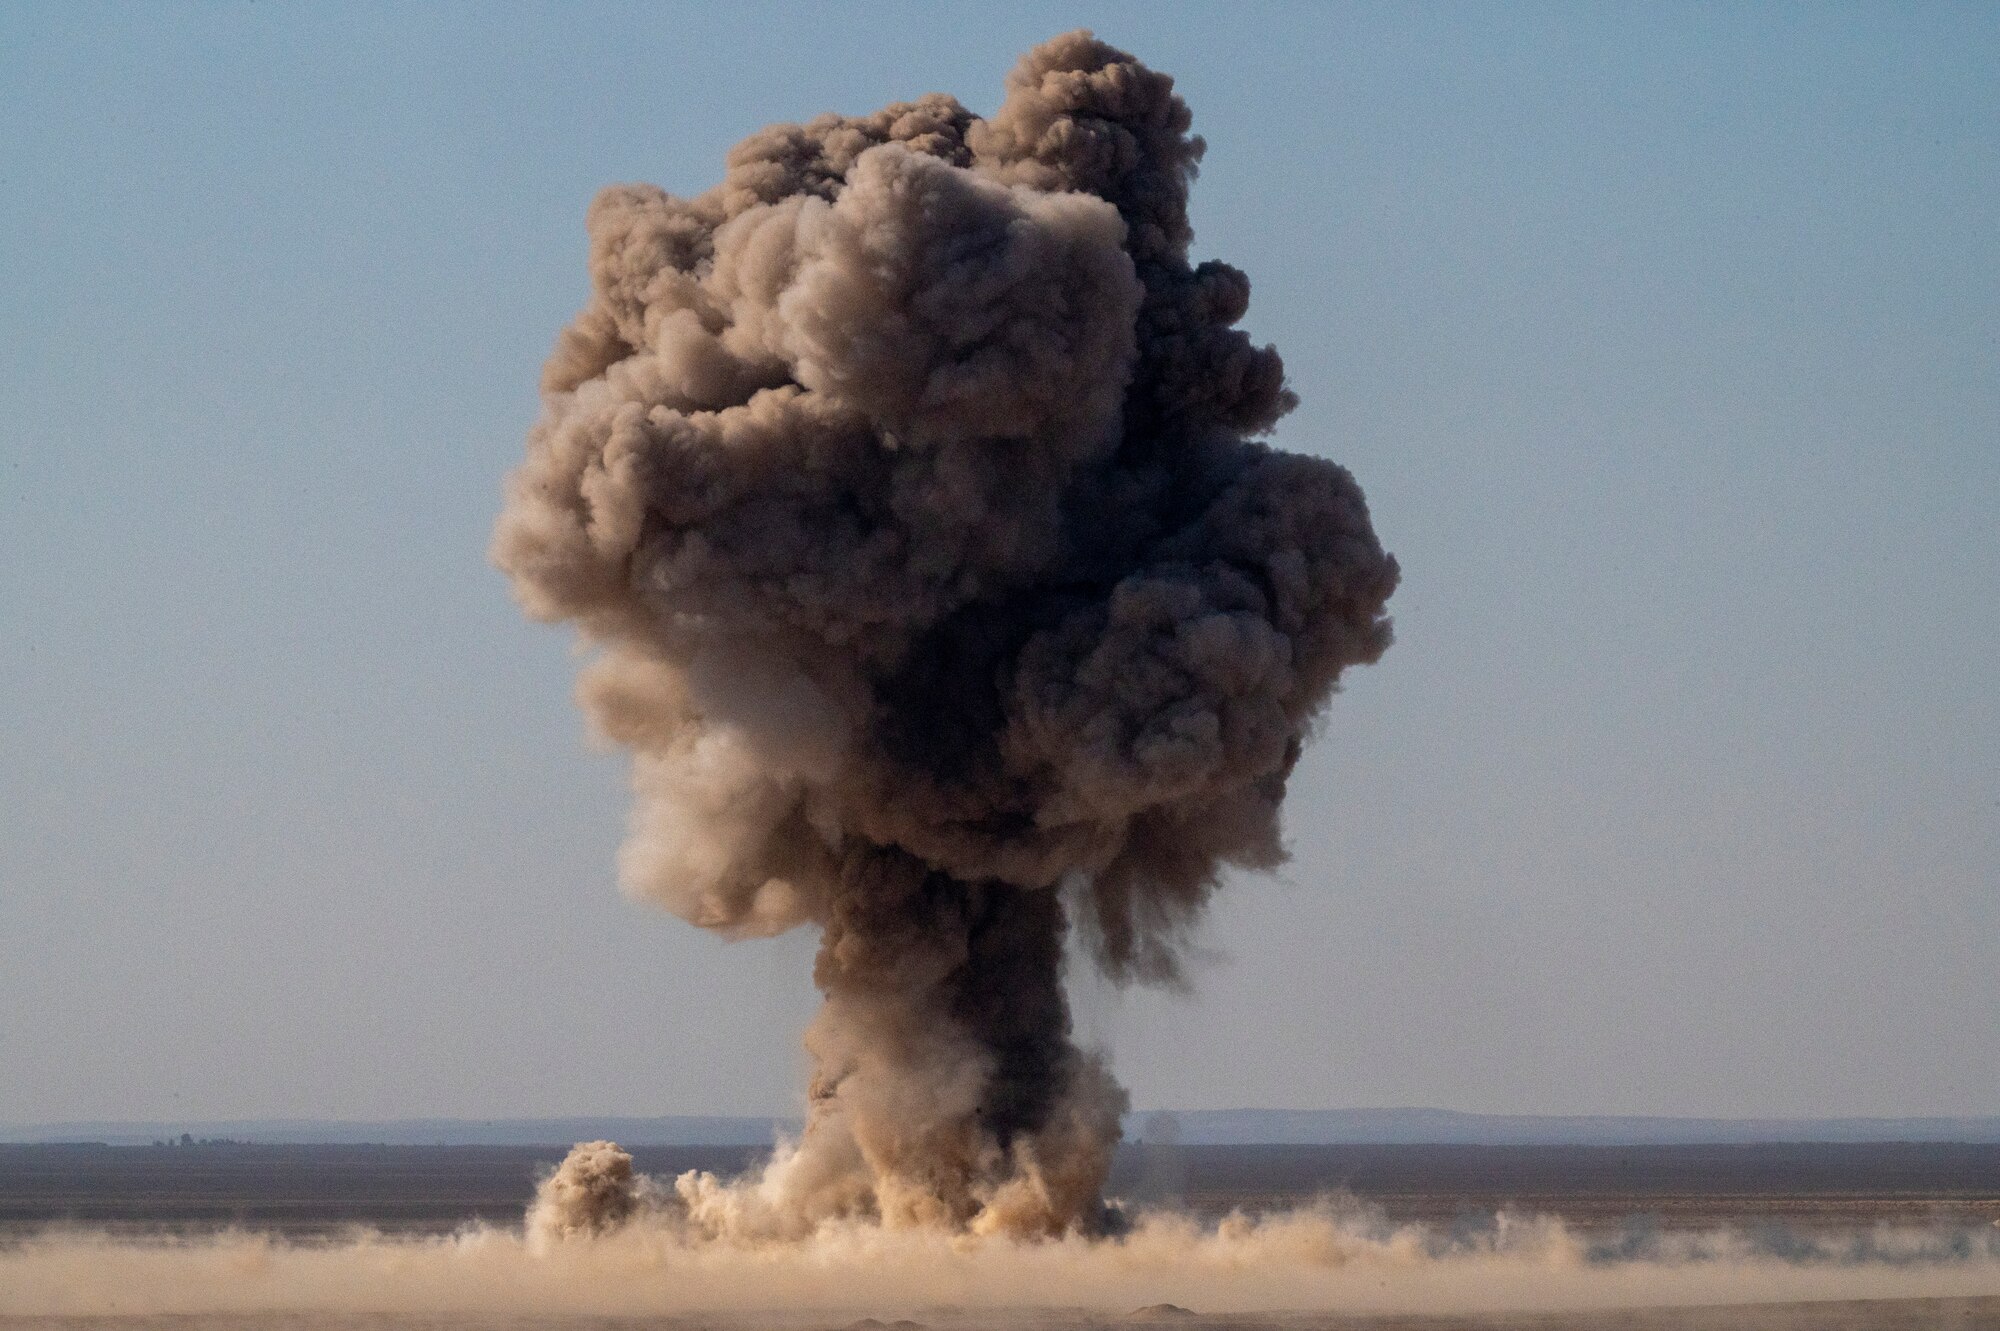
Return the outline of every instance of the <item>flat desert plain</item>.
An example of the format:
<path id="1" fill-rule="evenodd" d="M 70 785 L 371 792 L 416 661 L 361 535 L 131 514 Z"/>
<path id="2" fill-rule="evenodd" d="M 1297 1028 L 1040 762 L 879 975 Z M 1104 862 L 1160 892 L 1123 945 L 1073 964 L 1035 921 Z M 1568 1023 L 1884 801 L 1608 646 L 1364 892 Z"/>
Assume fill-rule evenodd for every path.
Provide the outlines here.
<path id="1" fill-rule="evenodd" d="M 568 1147 L 287 1145 L 0 1146 L 0 1331 L 250 1331 L 483 1331 L 487 1328 L 708 1331 L 1413 1331 L 1889 1331 L 2000 1327 L 2000 1145 L 1828 1144 L 1697 1146 L 1127 1146 L 1109 1189 L 1142 1223 L 1122 1244 L 959 1245 L 946 1238 L 866 1239 L 764 1255 L 693 1248 L 640 1231 L 540 1254 L 521 1237 L 521 1218 L 537 1180 Z M 762 1154 L 745 1147 L 640 1148 L 632 1152 L 642 1173 L 741 1172 Z"/>
<path id="2" fill-rule="evenodd" d="M 1452 1224 L 1505 1210 L 1559 1217 L 1579 1227 L 1598 1228 L 1642 1220 L 1668 1225 L 1777 1224 L 1816 1231 L 1889 1223 L 2000 1222 L 2000 1144 L 1879 1143 L 1595 1146 L 1389 1145 L 1305 1146 L 1126 1146 L 1119 1152 L 1109 1192 L 1139 1204 L 1179 1206 L 1211 1219 L 1236 1209 L 1272 1212 L 1338 1193 L 1365 1200 L 1391 1221 Z M 518 1224 L 539 1176 L 560 1161 L 569 1143 L 540 1146 L 205 1145 L 196 1146 L 0 1145 L 0 1235 L 16 1235 L 55 1223 L 92 1227 L 199 1229 L 232 1226 L 303 1236 L 360 1224 L 391 1232 L 444 1232 L 467 1223 Z M 765 1153 L 753 1147 L 634 1147 L 635 1169 L 668 1179 L 690 1169 L 729 1175 L 750 1167 Z"/>

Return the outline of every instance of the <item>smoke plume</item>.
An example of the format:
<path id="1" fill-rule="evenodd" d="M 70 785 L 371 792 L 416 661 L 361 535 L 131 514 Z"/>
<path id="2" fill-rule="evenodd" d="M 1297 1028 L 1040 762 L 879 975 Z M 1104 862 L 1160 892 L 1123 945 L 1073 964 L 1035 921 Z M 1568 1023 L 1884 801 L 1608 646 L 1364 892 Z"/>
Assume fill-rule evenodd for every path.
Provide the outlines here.
<path id="1" fill-rule="evenodd" d="M 816 1067 L 806 1132 L 750 1185 L 684 1180 L 680 1205 L 713 1228 L 801 1234 L 834 1220 L 1029 1235 L 1093 1231 L 1124 1097 L 1103 1066 L 1074 1045 L 1060 977 L 1072 918 L 1113 978 L 1173 981 L 1180 945 L 1228 867 L 1269 868 L 1283 859 L 1278 816 L 1289 770 L 1344 668 L 1377 659 L 1391 640 L 1383 608 L 1398 578 L 1344 469 L 1254 442 L 1294 405 L 1278 355 L 1233 326 L 1247 309 L 1248 279 L 1224 262 L 1189 262 L 1188 191 L 1204 148 L 1170 79 L 1081 31 L 1036 47 L 1012 71 L 1000 111 L 979 119 L 947 95 L 760 131 L 733 149 L 722 184 L 689 200 L 641 184 L 607 188 L 589 209 L 591 301 L 559 340 L 543 374 L 544 410 L 511 485 L 492 549 L 530 615 L 574 622 L 599 651 L 578 688 L 594 727 L 633 752 L 634 813 L 620 868 L 627 889 L 731 937 L 817 926 L 823 1008 L 806 1037 Z"/>

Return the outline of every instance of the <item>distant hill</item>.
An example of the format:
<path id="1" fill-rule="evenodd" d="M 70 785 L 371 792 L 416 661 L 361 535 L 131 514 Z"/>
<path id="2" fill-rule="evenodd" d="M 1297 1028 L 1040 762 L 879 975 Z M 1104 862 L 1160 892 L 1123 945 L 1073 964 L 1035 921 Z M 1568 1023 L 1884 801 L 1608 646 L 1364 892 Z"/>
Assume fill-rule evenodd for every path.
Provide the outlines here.
<path id="1" fill-rule="evenodd" d="M 1495 1115 L 1426 1108 L 1392 1108 L 1303 1111 L 1252 1109 L 1181 1111 L 1165 1115 L 1137 1114 L 1127 1118 L 1127 1137 L 1134 1140 L 1172 1136 L 1189 1145 L 1260 1144 L 1283 1145 L 1386 1144 L 1657 1145 L 1804 1142 L 1947 1142 L 2000 1143 L 2000 1116 L 1969 1118 L 1898 1118 L 1748 1119 L 1680 1117 Z"/>
<path id="2" fill-rule="evenodd" d="M 1487 1145 L 1657 1145 L 1804 1142 L 1939 1142 L 2000 1143 L 2000 1117 L 1753 1119 L 1663 1117 L 1490 1115 L 1424 1108 L 1303 1111 L 1252 1109 L 1138 1112 L 1126 1117 L 1126 1139 L 1199 1145 L 1462 1144 Z M 628 1146 L 759 1146 L 799 1129 L 797 1120 L 761 1117 L 669 1116 L 524 1119 L 268 1120 L 122 1122 L 92 1121 L 0 1126 L 0 1141 L 140 1144 L 182 1137 L 243 1142 L 420 1145 L 566 1145 L 579 1140 L 610 1139 Z"/>

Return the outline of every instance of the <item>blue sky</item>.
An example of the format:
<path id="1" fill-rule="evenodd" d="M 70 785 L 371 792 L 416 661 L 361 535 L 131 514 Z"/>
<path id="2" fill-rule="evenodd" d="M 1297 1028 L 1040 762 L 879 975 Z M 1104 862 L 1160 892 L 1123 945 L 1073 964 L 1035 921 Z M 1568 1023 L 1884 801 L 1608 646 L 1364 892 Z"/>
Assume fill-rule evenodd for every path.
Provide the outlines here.
<path id="1" fill-rule="evenodd" d="M 1294 783 L 1290 867 L 1221 898 L 1193 995 L 1118 994 L 1080 978 L 1077 1016 L 1145 1106 L 1430 1104 L 1511 1112 L 2000 1113 L 2000 373 L 2000 12 L 1990 7 L 1015 5 L 1000 13 L 915 6 L 15 6 L 0 18 L 0 956 L 0 1119 L 791 1111 L 798 1101 L 811 939 L 728 946 L 617 895 L 612 864 L 625 807 L 621 762 L 584 744 L 566 635 L 522 620 L 483 550 L 551 338 L 586 295 L 582 211 L 598 186 L 636 179 L 691 193 L 716 179 L 728 145 L 763 124 L 943 90 L 988 111 L 1020 50 L 1081 25 L 1175 74 L 1211 147 L 1196 192 L 1197 250 L 1250 272 L 1252 332 L 1279 344 L 1303 403 L 1275 438 L 1351 466 L 1405 570 L 1394 650 L 1351 680 Z"/>

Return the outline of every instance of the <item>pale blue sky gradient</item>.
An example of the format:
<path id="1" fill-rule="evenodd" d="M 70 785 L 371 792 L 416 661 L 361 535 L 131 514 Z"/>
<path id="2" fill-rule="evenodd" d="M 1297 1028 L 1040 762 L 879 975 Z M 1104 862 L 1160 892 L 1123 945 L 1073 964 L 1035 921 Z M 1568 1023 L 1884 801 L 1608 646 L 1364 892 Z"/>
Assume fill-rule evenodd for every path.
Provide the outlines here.
<path id="1" fill-rule="evenodd" d="M 1194 202 L 1198 249 L 1251 273 L 1250 329 L 1280 345 L 1303 404 L 1276 439 L 1350 464 L 1404 568 L 1396 648 L 1338 699 L 1294 786 L 1291 868 L 1222 897 L 1191 998 L 1078 988 L 1079 1020 L 1146 1106 L 1433 1104 L 1484 1111 L 1814 1115 L 2000 1112 L 2000 9 L 1989 6 L 525 6 L 47 5 L 0 8 L 0 895 L 0 1119 L 785 1112 L 798 1106 L 811 939 L 726 946 L 615 892 L 623 764 L 584 746 L 566 634 L 526 624 L 483 555 L 503 473 L 519 458 L 540 358 L 586 293 L 582 211 L 598 186 L 637 178 L 689 193 L 715 180 L 728 145 L 765 123 L 943 90 L 990 111 L 1017 53 L 1084 24 L 1176 76 L 1211 147 Z"/>

